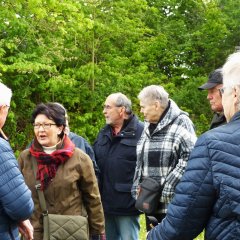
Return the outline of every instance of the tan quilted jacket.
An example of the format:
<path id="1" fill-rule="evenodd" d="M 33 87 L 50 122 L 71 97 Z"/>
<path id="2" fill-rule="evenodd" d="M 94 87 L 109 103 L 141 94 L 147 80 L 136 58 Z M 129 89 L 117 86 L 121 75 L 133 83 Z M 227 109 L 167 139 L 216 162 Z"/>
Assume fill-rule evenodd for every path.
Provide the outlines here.
<path id="1" fill-rule="evenodd" d="M 77 148 L 75 148 L 73 156 L 63 164 L 59 166 L 55 177 L 44 192 L 48 210 L 49 213 L 68 215 L 81 215 L 86 216 L 86 212 L 87 212 L 89 223 L 89 228 L 90 234 L 100 234 L 104 232 L 104 215 L 96 178 L 91 160 L 84 152 Z M 19 164 L 26 183 L 32 192 L 32 195 L 35 206 L 34 212 L 30 220 L 34 228 L 34 240 L 42 240 L 42 236 L 43 230 L 41 212 L 39 201 L 35 187 L 35 180 L 32 165 L 33 158 L 28 149 L 22 152 L 19 157 Z"/>

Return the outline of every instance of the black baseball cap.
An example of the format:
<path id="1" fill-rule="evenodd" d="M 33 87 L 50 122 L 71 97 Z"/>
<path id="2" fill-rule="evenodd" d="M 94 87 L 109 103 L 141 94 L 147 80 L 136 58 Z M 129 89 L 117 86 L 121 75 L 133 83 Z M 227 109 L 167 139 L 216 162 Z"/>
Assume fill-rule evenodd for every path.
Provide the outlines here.
<path id="1" fill-rule="evenodd" d="M 197 88 L 200 90 L 207 90 L 212 88 L 219 84 L 222 84 L 223 82 L 222 70 L 223 69 L 219 68 L 215 70 L 210 73 L 208 77 L 208 81 L 204 84 L 201 86 Z"/>

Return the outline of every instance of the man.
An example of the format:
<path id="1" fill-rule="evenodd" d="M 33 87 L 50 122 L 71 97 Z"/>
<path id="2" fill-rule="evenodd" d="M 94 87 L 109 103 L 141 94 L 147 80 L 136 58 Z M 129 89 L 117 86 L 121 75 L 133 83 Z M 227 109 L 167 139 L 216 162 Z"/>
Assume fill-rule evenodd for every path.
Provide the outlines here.
<path id="1" fill-rule="evenodd" d="M 219 90 L 222 86 L 222 69 L 220 68 L 211 72 L 210 74 L 207 82 L 198 88 L 200 90 L 208 90 L 207 100 L 208 99 L 209 100 L 211 108 L 214 113 L 214 115 L 210 125 L 210 129 L 217 127 L 226 123 L 226 119 L 223 113 L 222 98 L 221 94 Z"/>
<path id="2" fill-rule="evenodd" d="M 106 237 L 110 240 L 137 240 L 140 227 L 139 222 L 139 211 L 134 207 L 135 201 L 131 196 L 131 190 L 134 172 L 136 164 L 136 144 L 141 135 L 144 126 L 132 112 L 131 107 L 131 102 L 123 93 L 113 93 L 106 98 L 103 111 L 106 121 L 106 125 L 99 133 L 93 147 L 95 154 L 97 163 L 100 169 L 100 191 L 105 215 L 106 229 Z"/>
<path id="3" fill-rule="evenodd" d="M 156 218 L 160 223 L 166 214 L 167 206 L 173 197 L 175 188 L 185 170 L 189 156 L 194 146 L 196 139 L 196 137 L 192 121 L 190 119 L 187 113 L 182 111 L 173 100 L 169 99 L 168 94 L 162 86 L 154 85 L 145 87 L 139 94 L 138 97 L 140 101 L 141 112 L 143 113 L 145 121 L 145 127 L 140 139 L 137 144 L 137 161 L 132 192 L 133 197 L 137 198 L 142 180 L 147 177 L 150 177 L 158 181 L 161 185 L 163 189 L 159 200 L 159 206 L 156 212 L 150 217 L 152 218 L 146 217 L 146 226 L 148 232 L 154 223 L 152 219 Z"/>
<path id="4" fill-rule="evenodd" d="M 147 240 L 180 240 L 194 239 L 205 227 L 205 239 L 238 240 L 240 235 L 240 182 L 239 178 L 240 174 L 240 80 L 240 52 L 231 55 L 223 67 L 223 86 L 220 90 L 222 94 L 222 100 L 224 113 L 228 123 L 227 124 L 211 130 L 200 136 L 191 154 L 186 171 L 176 189 L 173 201 L 170 203 L 166 217 L 162 222 L 149 233 Z"/>
<path id="5" fill-rule="evenodd" d="M 28 219 L 31 215 L 34 209 L 34 205 L 31 197 L 31 193 L 25 183 L 22 175 L 19 169 L 17 161 L 14 155 L 13 151 L 8 143 L 5 135 L 2 130 L 2 128 L 4 125 L 7 117 L 11 99 L 12 95 L 12 91 L 7 87 L 4 84 L 0 83 L 0 130 L 1 134 L 0 141 L 0 239 L 9 240 L 19 240 L 19 230 L 22 234 L 28 240 L 33 239 L 33 228 Z"/>

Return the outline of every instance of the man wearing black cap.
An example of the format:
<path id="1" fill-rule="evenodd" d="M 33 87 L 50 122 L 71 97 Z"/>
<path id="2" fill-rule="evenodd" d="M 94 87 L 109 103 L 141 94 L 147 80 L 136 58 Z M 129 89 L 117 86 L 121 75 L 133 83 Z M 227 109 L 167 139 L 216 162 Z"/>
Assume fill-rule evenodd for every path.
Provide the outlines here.
<path id="1" fill-rule="evenodd" d="M 197 89 L 202 90 L 208 90 L 207 100 L 208 99 L 209 100 L 212 111 L 213 109 L 214 115 L 212 121 L 210 125 L 210 129 L 217 127 L 226 123 L 226 121 L 225 117 L 223 113 L 222 99 L 221 94 L 219 90 L 222 86 L 222 78 L 223 80 L 222 73 L 222 69 L 220 68 L 213 71 L 209 74 L 208 81 Z"/>

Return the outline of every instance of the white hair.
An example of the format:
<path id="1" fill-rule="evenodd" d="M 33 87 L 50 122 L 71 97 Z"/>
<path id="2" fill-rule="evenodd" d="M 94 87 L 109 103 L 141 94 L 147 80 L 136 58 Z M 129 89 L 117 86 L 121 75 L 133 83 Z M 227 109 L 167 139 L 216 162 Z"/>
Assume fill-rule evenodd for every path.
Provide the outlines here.
<path id="1" fill-rule="evenodd" d="M 146 102 L 159 101 L 161 105 L 164 109 L 167 108 L 169 99 L 168 97 L 169 95 L 163 87 L 158 85 L 151 85 L 142 89 L 138 96 L 138 99 L 141 101 Z"/>
<path id="2" fill-rule="evenodd" d="M 223 67 L 223 86 L 231 88 L 238 87 L 239 90 L 240 88 L 240 52 L 237 52 L 230 55 L 227 60 Z M 236 108 L 239 112 L 240 108 L 240 95 L 238 95 L 238 99 L 236 103 Z"/>
<path id="3" fill-rule="evenodd" d="M 233 87 L 237 85 L 239 85 L 240 87 L 240 52 L 236 52 L 236 53 L 231 54 L 228 58 L 222 69 L 223 75 L 223 85 L 226 87 Z"/>
<path id="4" fill-rule="evenodd" d="M 11 99 L 12 95 L 12 93 L 11 89 L 7 87 L 7 86 L 0 82 L 0 106 L 5 105 L 10 106 Z"/>

